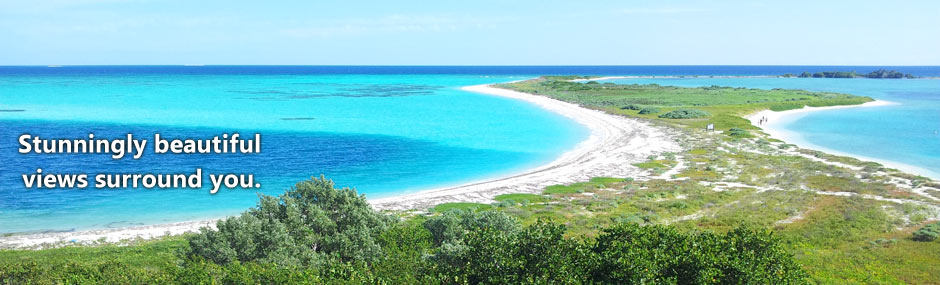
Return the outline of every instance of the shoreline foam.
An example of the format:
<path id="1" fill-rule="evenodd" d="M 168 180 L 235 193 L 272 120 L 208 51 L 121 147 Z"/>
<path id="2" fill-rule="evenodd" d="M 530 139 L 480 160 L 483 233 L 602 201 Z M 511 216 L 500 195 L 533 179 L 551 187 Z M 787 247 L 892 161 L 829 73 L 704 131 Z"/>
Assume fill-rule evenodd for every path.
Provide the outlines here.
<path id="1" fill-rule="evenodd" d="M 760 111 L 744 117 L 750 121 L 752 125 L 759 127 L 766 133 L 772 137 L 797 146 L 801 148 L 814 150 L 836 155 L 851 157 L 862 160 L 877 162 L 889 168 L 894 168 L 902 171 L 924 176 L 933 179 L 940 179 L 940 174 L 923 168 L 898 162 L 839 151 L 814 144 L 806 141 L 800 133 L 786 129 L 784 126 L 803 117 L 812 112 L 840 109 L 855 108 L 865 108 L 898 105 L 898 103 L 882 100 L 875 100 L 864 104 L 821 107 L 814 107 L 804 106 L 804 108 L 777 112 L 769 110 Z M 768 123 L 761 125 L 757 123 L 762 116 L 768 118 Z"/>

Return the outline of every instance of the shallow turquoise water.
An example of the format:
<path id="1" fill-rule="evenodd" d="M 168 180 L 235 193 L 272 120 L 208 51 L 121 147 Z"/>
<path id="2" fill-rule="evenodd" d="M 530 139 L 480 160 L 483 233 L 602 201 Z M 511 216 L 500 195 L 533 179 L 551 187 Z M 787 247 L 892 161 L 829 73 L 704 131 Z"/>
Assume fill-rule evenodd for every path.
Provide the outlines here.
<path id="1" fill-rule="evenodd" d="M 787 123 L 782 127 L 800 134 L 802 140 L 812 145 L 842 153 L 872 158 L 881 161 L 895 162 L 920 168 L 920 174 L 940 180 L 940 80 L 934 79 L 893 80 L 879 79 L 752 78 L 659 78 L 655 79 L 619 79 L 611 81 L 618 83 L 658 84 L 680 86 L 708 86 L 713 85 L 767 89 L 782 88 L 837 92 L 871 97 L 877 99 L 900 103 L 899 105 L 865 108 L 840 109 L 809 113 L 805 116 Z"/>
<path id="2" fill-rule="evenodd" d="M 301 179 L 324 174 L 342 186 L 351 186 L 370 197 L 381 197 L 502 176 L 549 162 L 587 137 L 589 131 L 575 122 L 522 101 L 462 91 L 461 86 L 517 80 L 524 77 L 465 75 L 345 75 L 133 74 L 86 74 L 78 75 L 33 76 L 21 75 L 0 77 L 0 109 L 25 111 L 0 113 L 0 155 L 4 162 L 0 167 L 0 233 L 113 227 L 170 222 L 235 214 L 255 204 L 257 192 L 277 195 Z M 92 131 L 99 137 L 121 137 L 129 131 L 149 140 L 156 131 L 168 137 L 207 138 L 239 130 L 243 135 L 259 132 L 263 135 L 261 155 L 152 155 L 152 147 L 139 162 L 126 158 L 116 161 L 105 155 L 16 155 L 16 138 L 25 132 L 49 138 L 82 138 Z M 230 190 L 211 195 L 205 190 L 167 190 L 25 189 L 19 174 L 34 172 L 39 166 L 47 173 L 189 173 L 199 166 L 207 173 L 255 173 L 263 188 Z"/>

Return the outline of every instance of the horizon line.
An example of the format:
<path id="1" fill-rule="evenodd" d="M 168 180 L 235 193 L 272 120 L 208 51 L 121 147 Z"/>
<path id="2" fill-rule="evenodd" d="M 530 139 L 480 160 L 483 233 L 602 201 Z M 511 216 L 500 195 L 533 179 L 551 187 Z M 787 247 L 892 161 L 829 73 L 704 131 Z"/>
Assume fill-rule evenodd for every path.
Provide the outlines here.
<path id="1" fill-rule="evenodd" d="M 220 66 L 285 66 L 308 67 L 344 67 L 348 66 L 371 67 L 542 67 L 575 66 L 616 67 L 671 66 L 756 66 L 792 66 L 796 67 L 805 66 L 833 66 L 856 67 L 940 67 L 940 64 L 936 65 L 907 65 L 903 64 L 893 65 L 877 64 L 871 65 L 849 64 L 851 65 L 841 64 L 509 64 L 505 65 L 443 64 L 331 64 L 14 64 L 12 65 L 0 64 L 0 67 L 66 67 L 71 66 L 75 67 L 88 66 L 172 66 L 195 67 Z"/>

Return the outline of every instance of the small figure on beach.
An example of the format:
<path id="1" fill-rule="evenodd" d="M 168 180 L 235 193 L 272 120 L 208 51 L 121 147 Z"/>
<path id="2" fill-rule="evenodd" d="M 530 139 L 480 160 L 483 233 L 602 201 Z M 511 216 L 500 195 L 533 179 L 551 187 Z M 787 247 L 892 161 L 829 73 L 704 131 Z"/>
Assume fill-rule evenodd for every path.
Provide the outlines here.
<path id="1" fill-rule="evenodd" d="M 765 117 L 760 117 L 758 121 L 758 125 L 763 125 L 767 123 L 768 119 Z"/>

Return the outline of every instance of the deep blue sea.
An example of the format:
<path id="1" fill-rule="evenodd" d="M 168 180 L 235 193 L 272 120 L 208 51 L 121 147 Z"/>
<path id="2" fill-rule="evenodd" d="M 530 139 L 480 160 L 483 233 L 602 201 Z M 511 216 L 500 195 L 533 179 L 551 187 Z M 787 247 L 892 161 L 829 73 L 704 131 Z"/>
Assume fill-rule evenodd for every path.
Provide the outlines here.
<path id="1" fill-rule="evenodd" d="M 523 102 L 461 91 L 460 86 L 525 79 L 541 75 L 775 75 L 807 71 L 895 69 L 921 76 L 940 76 L 940 67 L 721 66 L 203 66 L 20 66 L 0 68 L 0 233 L 78 230 L 173 222 L 236 214 L 254 205 L 258 193 L 279 194 L 301 179 L 322 175 L 373 198 L 459 184 L 509 174 L 549 162 L 587 137 L 587 130 L 572 121 Z M 841 151 L 897 161 L 937 171 L 940 140 L 932 131 L 940 129 L 940 80 L 847 80 L 821 79 L 702 78 L 634 80 L 676 85 L 721 85 L 772 88 L 780 87 L 844 92 L 900 102 L 899 106 L 826 112 L 809 115 L 792 125 L 811 143 Z M 154 133 L 173 138 L 206 138 L 232 132 L 263 135 L 261 154 L 153 155 L 151 145 L 141 159 L 111 159 L 109 155 L 19 155 L 17 138 L 25 133 L 48 138 L 121 137 L 128 133 L 151 141 Z M 230 189 L 211 195 L 207 189 L 150 190 L 146 189 L 99 190 L 95 189 L 25 189 L 20 174 L 35 172 L 38 167 L 45 173 L 188 173 L 199 167 L 206 173 L 254 173 L 262 189 Z"/>

